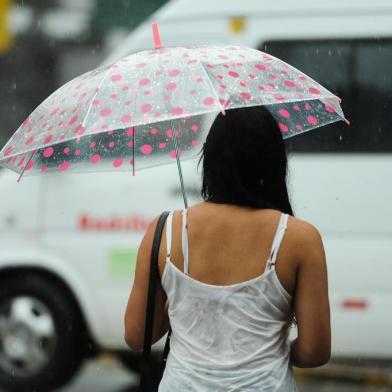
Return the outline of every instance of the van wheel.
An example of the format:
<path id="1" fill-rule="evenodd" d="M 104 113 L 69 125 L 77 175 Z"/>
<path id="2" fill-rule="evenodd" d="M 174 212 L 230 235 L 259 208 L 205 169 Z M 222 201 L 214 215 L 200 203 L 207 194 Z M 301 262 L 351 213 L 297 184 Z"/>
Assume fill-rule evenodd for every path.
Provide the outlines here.
<path id="1" fill-rule="evenodd" d="M 82 324 L 79 316 L 75 310 L 71 300 L 62 289 L 48 278 L 43 277 L 38 274 L 29 273 L 9 277 L 0 282 L 0 388 L 10 391 L 23 391 L 38 392 L 47 391 L 64 384 L 71 379 L 80 366 L 82 358 L 82 345 L 80 341 L 82 335 Z"/>

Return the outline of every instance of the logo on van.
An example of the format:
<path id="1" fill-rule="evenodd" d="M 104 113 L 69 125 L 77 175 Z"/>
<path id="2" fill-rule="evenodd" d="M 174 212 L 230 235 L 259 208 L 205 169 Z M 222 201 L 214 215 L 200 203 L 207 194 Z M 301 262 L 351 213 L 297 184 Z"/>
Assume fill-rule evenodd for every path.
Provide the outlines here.
<path id="1" fill-rule="evenodd" d="M 141 231 L 145 232 L 151 221 L 142 217 L 138 216 L 112 217 L 107 218 L 97 217 L 93 217 L 87 214 L 82 214 L 79 219 L 78 225 L 80 230 L 87 231 Z"/>

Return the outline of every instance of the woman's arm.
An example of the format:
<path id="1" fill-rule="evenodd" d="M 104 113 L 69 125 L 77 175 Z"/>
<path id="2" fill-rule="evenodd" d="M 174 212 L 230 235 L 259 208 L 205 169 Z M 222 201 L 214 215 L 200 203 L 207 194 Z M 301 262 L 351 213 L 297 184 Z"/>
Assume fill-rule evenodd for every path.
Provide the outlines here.
<path id="1" fill-rule="evenodd" d="M 316 229 L 308 223 L 297 221 L 297 234 L 299 237 L 297 251 L 299 258 L 294 306 L 297 324 L 298 336 L 291 346 L 291 361 L 294 366 L 305 368 L 321 366 L 329 361 L 331 352 L 330 309 L 329 305 L 328 292 L 327 270 L 324 249 L 320 235 Z"/>
<path id="2" fill-rule="evenodd" d="M 125 314 L 124 320 L 125 332 L 124 337 L 125 341 L 132 350 L 140 352 L 143 348 L 145 321 L 147 301 L 148 286 L 149 282 L 150 260 L 153 239 L 158 219 L 158 217 L 150 224 L 138 250 L 134 284 L 129 299 Z M 166 295 L 159 280 L 157 286 L 155 304 L 154 323 L 153 327 L 152 342 L 154 343 L 160 339 L 167 331 L 169 325 L 166 306 Z M 159 256 L 160 261 L 164 253 L 164 249 L 160 249 Z"/>

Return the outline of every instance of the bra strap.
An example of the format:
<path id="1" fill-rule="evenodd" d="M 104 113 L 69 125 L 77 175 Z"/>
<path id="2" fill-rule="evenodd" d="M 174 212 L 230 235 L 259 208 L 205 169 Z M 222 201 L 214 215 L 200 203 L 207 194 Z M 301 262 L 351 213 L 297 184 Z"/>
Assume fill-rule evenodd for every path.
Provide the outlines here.
<path id="1" fill-rule="evenodd" d="M 273 268 L 275 266 L 277 255 L 279 251 L 281 243 L 283 239 L 285 232 L 287 228 L 287 223 L 289 215 L 287 214 L 281 214 L 281 215 L 277 229 L 275 235 L 272 245 L 270 256 L 268 259 L 265 270 Z"/>
<path id="2" fill-rule="evenodd" d="M 172 226 L 173 212 L 170 212 L 170 214 L 168 216 L 166 224 L 166 261 L 170 261 L 171 257 L 171 252 L 172 232 Z"/>
<path id="3" fill-rule="evenodd" d="M 189 263 L 188 254 L 189 248 L 188 243 L 187 222 L 187 209 L 182 210 L 182 248 L 184 263 L 184 272 L 187 276 L 188 275 L 189 269 Z"/>

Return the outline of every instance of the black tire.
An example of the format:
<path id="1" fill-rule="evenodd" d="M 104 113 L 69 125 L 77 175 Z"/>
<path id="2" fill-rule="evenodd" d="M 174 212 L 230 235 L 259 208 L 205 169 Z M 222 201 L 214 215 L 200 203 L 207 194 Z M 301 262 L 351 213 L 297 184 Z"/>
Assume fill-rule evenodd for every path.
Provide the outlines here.
<path id="1" fill-rule="evenodd" d="M 21 391 L 38 392 L 49 391 L 68 382 L 80 367 L 83 355 L 84 342 L 80 341 L 84 338 L 83 324 L 72 300 L 64 289 L 49 278 L 35 273 L 27 273 L 12 276 L 0 282 L 0 315 L 3 319 L 12 320 L 16 317 L 10 316 L 12 307 L 16 307 L 22 301 L 31 300 L 27 303 L 42 305 L 41 309 L 45 309 L 46 313 L 40 317 L 47 317 L 44 321 L 51 320 L 44 325 L 50 325 L 49 329 L 54 331 L 50 339 L 50 351 L 47 347 L 48 343 L 43 339 L 39 339 L 33 334 L 24 336 L 34 336 L 34 342 L 39 341 L 37 351 L 41 350 L 45 355 L 41 355 L 42 362 L 29 360 L 32 364 L 39 363 L 41 368 L 28 371 L 24 373 L 19 371 L 15 372 L 10 369 L 8 361 L 13 352 L 6 349 L 5 338 L 0 336 L 0 357 L 6 362 L 0 362 L 0 391 L 3 387 L 6 391 Z M 31 313 L 40 318 L 39 310 Z M 23 322 L 20 322 L 21 328 L 25 328 L 28 334 L 28 328 L 23 327 Z M 21 360 L 18 364 L 15 360 L 16 366 L 21 366 Z M 11 334 L 11 327 L 6 331 Z M 31 331 L 35 332 L 33 327 Z"/>

